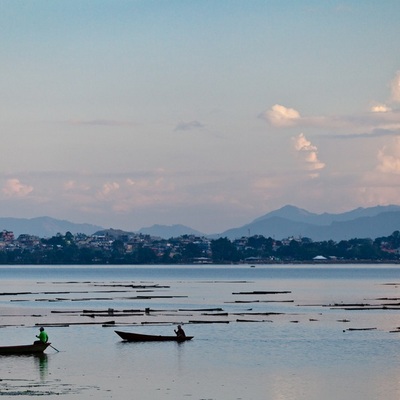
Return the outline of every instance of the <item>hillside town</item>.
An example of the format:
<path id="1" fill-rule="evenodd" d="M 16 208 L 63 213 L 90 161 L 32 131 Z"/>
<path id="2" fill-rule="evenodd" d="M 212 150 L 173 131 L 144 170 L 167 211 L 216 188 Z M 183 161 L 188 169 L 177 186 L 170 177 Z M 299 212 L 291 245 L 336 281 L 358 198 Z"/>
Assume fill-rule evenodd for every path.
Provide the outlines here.
<path id="1" fill-rule="evenodd" d="M 3 230 L 0 234 L 0 264 L 7 265 L 50 265 L 133 264 L 218 264 L 247 263 L 251 264 L 284 263 L 325 263 L 384 262 L 397 263 L 400 259 L 400 231 L 394 231 L 391 236 L 372 239 L 354 239 L 337 242 L 333 241 L 313 242 L 310 238 L 295 237 L 279 240 L 258 235 L 229 240 L 225 237 L 214 239 L 192 235 L 183 235 L 175 238 L 165 239 L 148 235 L 131 233 L 110 229 L 90 235 L 79 233 L 74 235 L 70 232 L 61 233 L 49 238 L 42 238 L 33 235 L 21 234 L 15 238 L 13 231 Z"/>

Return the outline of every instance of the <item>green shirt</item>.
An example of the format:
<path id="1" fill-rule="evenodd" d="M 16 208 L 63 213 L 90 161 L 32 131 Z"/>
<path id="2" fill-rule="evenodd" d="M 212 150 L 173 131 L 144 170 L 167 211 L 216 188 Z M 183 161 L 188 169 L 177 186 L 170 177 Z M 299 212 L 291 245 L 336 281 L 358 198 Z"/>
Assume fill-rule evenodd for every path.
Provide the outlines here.
<path id="1" fill-rule="evenodd" d="M 48 336 L 46 332 L 45 331 L 41 331 L 37 337 L 38 337 L 41 342 L 46 343 L 48 342 Z"/>

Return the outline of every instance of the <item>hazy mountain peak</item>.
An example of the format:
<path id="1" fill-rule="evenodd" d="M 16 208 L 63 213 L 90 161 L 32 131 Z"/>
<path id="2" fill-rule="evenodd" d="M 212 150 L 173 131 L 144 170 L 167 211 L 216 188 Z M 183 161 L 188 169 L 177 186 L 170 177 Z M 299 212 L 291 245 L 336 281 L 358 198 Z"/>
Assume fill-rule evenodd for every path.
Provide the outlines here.
<path id="1" fill-rule="evenodd" d="M 268 213 L 254 220 L 252 223 L 257 222 L 273 217 L 279 217 L 301 222 L 306 222 L 310 218 L 318 215 L 292 205 L 285 205 L 279 209 Z"/>
<path id="2" fill-rule="evenodd" d="M 85 223 L 74 223 L 64 220 L 55 219 L 47 216 L 37 217 L 29 219 L 27 218 L 16 218 L 8 217 L 0 218 L 0 230 L 8 230 L 13 232 L 17 238 L 20 234 L 29 234 L 41 237 L 50 237 L 55 235 L 58 233 L 64 234 L 69 231 L 73 234 L 80 233 L 88 234 L 88 235 L 92 234 L 98 230 L 103 229 L 99 226 Z"/>
<path id="3" fill-rule="evenodd" d="M 390 235 L 396 230 L 400 230 L 400 206 L 393 205 L 364 208 L 361 207 L 344 213 L 334 214 L 325 213 L 321 214 L 315 214 L 296 207 L 288 205 L 254 220 L 253 222 L 238 228 L 230 229 L 218 235 L 227 237 L 233 239 L 251 235 L 261 235 L 278 239 L 294 236 L 308 237 L 315 241 L 328 240 L 344 240 L 354 238 L 373 238 Z"/>
<path id="4" fill-rule="evenodd" d="M 326 213 L 320 214 L 312 213 L 292 205 L 286 205 L 279 209 L 266 214 L 240 227 L 230 229 L 218 234 L 208 235 L 181 224 L 169 225 L 156 224 L 150 227 L 140 229 L 137 233 L 141 233 L 166 239 L 187 235 L 215 237 L 226 237 L 233 239 L 251 235 L 261 235 L 278 239 L 296 236 L 308 237 L 315 241 L 326 240 L 340 240 L 365 237 L 373 238 L 390 235 L 396 230 L 400 230 L 400 206 L 396 205 L 380 206 L 365 208 L 360 207 L 347 212 L 335 214 Z M 24 218 L 0 218 L 0 230 L 10 230 L 17 237 L 21 234 L 29 234 L 41 237 L 50 237 L 59 233 L 64 234 L 68 231 L 73 234 L 82 233 L 89 235 L 105 229 L 96 225 L 81 223 L 74 223 L 64 220 L 59 220 L 45 216 L 28 219 Z M 133 233 L 120 230 L 116 227 L 108 230 L 114 234 Z"/>

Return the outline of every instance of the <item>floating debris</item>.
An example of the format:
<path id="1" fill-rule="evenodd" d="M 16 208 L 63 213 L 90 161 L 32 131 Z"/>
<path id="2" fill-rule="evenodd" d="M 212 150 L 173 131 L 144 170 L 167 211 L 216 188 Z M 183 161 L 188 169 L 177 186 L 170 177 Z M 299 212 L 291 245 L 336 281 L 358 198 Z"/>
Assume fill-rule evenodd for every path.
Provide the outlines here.
<path id="1" fill-rule="evenodd" d="M 226 312 L 222 313 L 203 313 L 200 315 L 213 316 L 226 316 L 230 315 Z"/>
<path id="2" fill-rule="evenodd" d="M 189 320 L 188 323 L 195 324 L 207 324 L 220 323 L 224 323 L 226 324 L 230 322 L 231 321 L 218 321 L 202 320 Z"/>
<path id="3" fill-rule="evenodd" d="M 351 328 L 345 329 L 348 331 L 364 331 L 375 330 L 378 328 L 374 327 L 372 328 Z"/>
<path id="4" fill-rule="evenodd" d="M 234 292 L 231 294 L 236 295 L 261 295 L 278 294 L 287 294 L 292 292 L 290 291 L 252 291 L 250 292 Z"/>
<path id="5" fill-rule="evenodd" d="M 223 309 L 221 308 L 208 308 L 192 309 L 188 308 L 190 309 L 179 309 L 179 311 L 188 311 L 195 312 L 193 311 L 206 312 L 212 312 L 223 311 Z"/>
<path id="6" fill-rule="evenodd" d="M 236 322 L 252 323 L 255 322 L 268 322 L 272 323 L 274 321 L 270 320 L 257 320 L 241 319 L 236 319 Z"/>

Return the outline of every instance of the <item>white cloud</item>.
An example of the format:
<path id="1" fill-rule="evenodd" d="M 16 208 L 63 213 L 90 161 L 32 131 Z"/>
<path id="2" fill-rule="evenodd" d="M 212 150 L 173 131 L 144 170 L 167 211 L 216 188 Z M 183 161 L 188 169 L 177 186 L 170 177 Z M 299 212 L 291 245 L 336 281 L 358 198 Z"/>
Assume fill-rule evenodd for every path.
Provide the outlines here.
<path id="1" fill-rule="evenodd" d="M 346 138 L 369 137 L 398 135 L 400 130 L 400 111 L 394 110 L 387 106 L 382 104 L 371 107 L 370 112 L 361 114 L 336 116 L 321 116 L 303 117 L 299 116 L 295 118 L 280 119 L 276 116 L 268 119 L 271 124 L 278 128 L 282 128 L 294 126 L 311 129 L 317 129 L 328 132 L 326 136 L 338 138 Z"/>
<path id="2" fill-rule="evenodd" d="M 391 108 L 384 104 L 377 104 L 371 107 L 371 112 L 376 113 L 386 113 L 391 111 Z"/>
<path id="3" fill-rule="evenodd" d="M 294 138 L 294 142 L 295 148 L 297 151 L 307 151 L 305 152 L 317 151 L 317 147 L 311 144 L 312 143 L 308 140 L 306 138 L 302 132 L 301 134 Z"/>
<path id="4" fill-rule="evenodd" d="M 261 117 L 267 121 L 273 126 L 279 128 L 284 128 L 296 126 L 304 128 L 315 129 L 315 128 L 327 131 L 329 136 L 339 138 L 348 138 L 386 136 L 398 135 L 400 131 L 400 109 L 394 109 L 386 104 L 382 103 L 377 103 L 372 106 L 368 112 L 348 115 L 320 115 L 302 116 L 298 110 L 278 104 L 276 104 L 270 109 L 261 114 Z M 390 102 L 395 103 L 400 103 L 400 71 L 398 71 L 390 84 L 391 94 Z"/>
<path id="5" fill-rule="evenodd" d="M 285 107 L 285 106 L 276 104 L 271 109 L 264 112 L 260 117 L 268 121 L 272 125 L 278 128 L 283 128 L 297 126 L 310 128 L 333 129 L 343 130 L 346 129 L 346 131 L 359 125 L 361 119 L 347 116 L 313 116 L 305 117 L 301 116 L 300 112 L 292 108 Z"/>
<path id="6" fill-rule="evenodd" d="M 264 118 L 272 125 L 278 127 L 282 127 L 293 126 L 301 118 L 300 113 L 296 110 L 292 108 L 288 108 L 279 104 L 275 104 L 271 109 L 265 112 L 262 116 Z"/>
<path id="7" fill-rule="evenodd" d="M 362 179 L 355 185 L 358 195 L 355 200 L 360 204 L 366 206 L 370 206 L 378 204 L 386 205 L 399 203 L 400 189 L 399 183 L 400 167 L 400 138 L 398 137 L 386 141 L 386 144 L 378 150 L 376 161 L 377 161 L 375 169 L 364 172 Z"/>
<path id="8" fill-rule="evenodd" d="M 396 138 L 393 144 L 389 146 L 387 145 L 380 149 L 377 156 L 378 160 L 378 164 L 377 169 L 380 172 L 385 173 L 396 174 L 400 174 L 400 138 Z"/>
<path id="9" fill-rule="evenodd" d="M 21 183 L 19 179 L 15 178 L 12 178 L 7 180 L 5 185 L 2 190 L 5 195 L 9 197 L 24 197 L 31 193 L 34 190 L 32 186 Z"/>
<path id="10" fill-rule="evenodd" d="M 116 191 L 119 190 L 120 186 L 119 183 L 115 182 L 108 182 L 103 185 L 101 192 L 102 195 L 107 196 Z"/>
<path id="11" fill-rule="evenodd" d="M 73 179 L 66 181 L 63 185 L 63 189 L 66 191 L 74 191 L 78 190 L 87 191 L 90 189 L 90 186 L 81 182 L 77 182 L 76 180 L 71 180 Z"/>
<path id="12" fill-rule="evenodd" d="M 314 178 L 318 176 L 318 174 L 316 171 L 323 169 L 326 165 L 318 159 L 318 151 L 317 147 L 308 140 L 302 132 L 299 135 L 293 138 L 293 143 L 296 151 L 301 155 L 303 159 L 306 164 L 306 169 L 314 172 L 310 176 Z"/>

